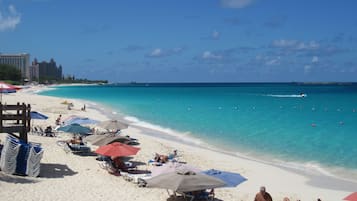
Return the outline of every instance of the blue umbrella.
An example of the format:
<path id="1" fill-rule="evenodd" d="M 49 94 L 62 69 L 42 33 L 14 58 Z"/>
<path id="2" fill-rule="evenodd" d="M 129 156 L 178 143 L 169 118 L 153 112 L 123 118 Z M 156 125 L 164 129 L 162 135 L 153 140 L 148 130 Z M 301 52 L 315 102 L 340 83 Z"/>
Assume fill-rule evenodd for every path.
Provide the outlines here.
<path id="1" fill-rule="evenodd" d="M 241 174 L 231 172 L 221 171 L 213 169 L 212 169 L 201 172 L 203 173 L 216 178 L 220 179 L 226 183 L 227 184 L 223 187 L 235 187 L 239 185 L 241 183 L 247 180 L 247 179 L 240 175 Z"/>
<path id="2" fill-rule="evenodd" d="M 99 122 L 97 121 L 92 119 L 80 117 L 76 117 L 74 118 L 73 118 L 67 121 L 66 124 L 95 124 Z"/>
<path id="3" fill-rule="evenodd" d="M 45 115 L 35 111 L 31 111 L 30 113 L 31 119 L 38 119 L 45 120 L 49 118 Z"/>
<path id="4" fill-rule="evenodd" d="M 91 134 L 91 129 L 88 128 L 80 125 L 78 124 L 69 124 L 71 125 L 67 125 L 59 128 L 57 130 L 66 132 L 71 133 L 77 134 L 88 135 L 90 132 Z"/>

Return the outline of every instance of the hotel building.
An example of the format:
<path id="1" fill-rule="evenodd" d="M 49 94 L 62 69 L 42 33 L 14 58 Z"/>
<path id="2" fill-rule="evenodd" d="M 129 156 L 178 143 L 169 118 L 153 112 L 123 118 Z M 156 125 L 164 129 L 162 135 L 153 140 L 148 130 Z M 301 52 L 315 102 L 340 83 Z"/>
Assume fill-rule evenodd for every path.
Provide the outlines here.
<path id="1" fill-rule="evenodd" d="M 29 65 L 30 67 L 30 54 L 26 53 L 18 54 L 1 54 L 0 52 L 0 64 L 7 64 L 12 65 L 18 68 L 21 72 L 22 77 L 25 78 L 30 78 Z"/>

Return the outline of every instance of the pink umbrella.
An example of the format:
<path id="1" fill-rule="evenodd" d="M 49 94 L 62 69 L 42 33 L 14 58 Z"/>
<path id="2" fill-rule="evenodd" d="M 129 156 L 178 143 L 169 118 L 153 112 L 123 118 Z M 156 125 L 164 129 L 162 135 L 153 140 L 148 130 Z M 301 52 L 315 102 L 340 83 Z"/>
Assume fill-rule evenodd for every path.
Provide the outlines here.
<path id="1" fill-rule="evenodd" d="M 178 170 L 184 170 L 182 169 L 188 170 L 194 172 L 199 172 L 203 171 L 193 166 L 186 164 L 181 163 L 177 163 L 170 162 L 165 164 L 161 166 L 154 166 L 154 167 L 151 171 L 151 173 L 152 177 L 153 177 L 166 173 L 174 172 Z"/>
<path id="2" fill-rule="evenodd" d="M 357 192 L 353 192 L 355 193 L 352 193 L 348 196 L 343 199 L 344 200 L 353 201 L 357 201 Z"/>
<path id="3" fill-rule="evenodd" d="M 0 98 L 0 102 L 2 102 L 2 93 L 7 93 L 16 92 L 16 89 L 20 89 L 19 88 L 10 84 L 4 83 L 5 82 L 0 82 L 0 94 L 1 92 Z"/>
<path id="4" fill-rule="evenodd" d="M 117 142 L 112 143 L 107 145 L 101 146 L 94 152 L 101 155 L 113 157 L 113 158 L 117 157 L 134 155 L 141 149 L 136 147 L 135 147 Z"/>

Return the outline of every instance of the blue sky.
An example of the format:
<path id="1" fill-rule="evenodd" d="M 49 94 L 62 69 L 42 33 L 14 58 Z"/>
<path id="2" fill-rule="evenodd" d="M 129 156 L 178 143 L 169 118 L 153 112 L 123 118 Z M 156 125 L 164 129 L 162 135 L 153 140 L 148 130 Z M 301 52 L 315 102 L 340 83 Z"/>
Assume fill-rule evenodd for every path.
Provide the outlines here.
<path id="1" fill-rule="evenodd" d="M 264 0 L 110 0 L 103 1 L 88 0 L 0 0 L 0 53 L 15 53 L 26 52 L 31 54 L 31 60 L 36 58 L 40 61 L 53 59 L 64 67 L 64 74 L 74 74 L 77 78 L 106 79 L 112 82 L 244 82 L 337 81 L 357 81 L 357 0 L 276 0 L 272 1 Z"/>

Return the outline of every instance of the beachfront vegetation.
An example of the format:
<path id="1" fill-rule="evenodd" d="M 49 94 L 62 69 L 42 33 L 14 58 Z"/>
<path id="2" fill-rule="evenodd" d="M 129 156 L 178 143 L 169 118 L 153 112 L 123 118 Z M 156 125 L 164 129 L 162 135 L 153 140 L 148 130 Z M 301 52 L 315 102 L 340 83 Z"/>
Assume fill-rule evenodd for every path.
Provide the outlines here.
<path id="1" fill-rule="evenodd" d="M 107 83 L 109 82 L 106 80 L 89 80 L 85 78 L 83 80 L 82 78 L 80 79 L 74 77 L 76 76 L 72 75 L 68 75 L 66 76 L 62 76 L 62 79 L 55 79 L 52 77 L 40 77 L 39 83 L 44 84 L 66 84 L 77 83 L 90 84 Z"/>
<path id="2" fill-rule="evenodd" d="M 59 81 L 60 84 L 65 84 L 76 83 L 93 84 L 104 83 L 104 84 L 109 82 L 106 80 L 89 80 L 86 78 L 79 78 L 79 79 L 77 78 L 73 75 L 66 75 L 68 76 L 63 76 L 62 80 Z"/>
<path id="3" fill-rule="evenodd" d="M 4 64 L 0 64 L 0 80 L 7 81 L 8 83 L 17 84 L 21 82 L 21 71 L 14 66 L 12 65 Z"/>

